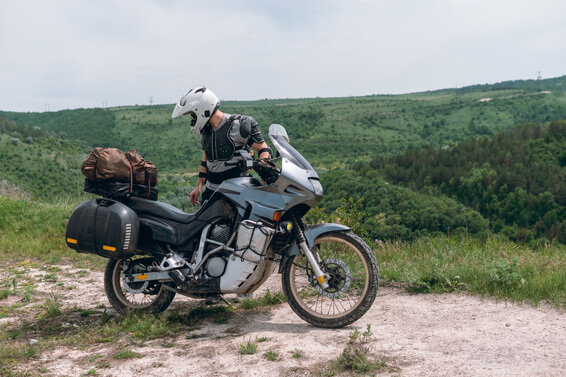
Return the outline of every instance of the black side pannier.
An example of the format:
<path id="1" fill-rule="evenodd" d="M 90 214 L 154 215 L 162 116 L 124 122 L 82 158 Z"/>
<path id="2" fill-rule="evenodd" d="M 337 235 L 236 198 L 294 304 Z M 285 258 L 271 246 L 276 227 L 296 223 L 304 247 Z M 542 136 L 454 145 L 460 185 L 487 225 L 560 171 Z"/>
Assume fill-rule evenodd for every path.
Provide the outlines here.
<path id="1" fill-rule="evenodd" d="M 67 245 L 78 252 L 96 254 L 103 257 L 115 259 L 127 258 L 133 256 L 136 250 L 140 224 L 137 214 L 127 206 L 117 201 L 106 199 L 92 199 L 84 202 L 77 207 L 72 214 L 67 225 L 66 234 Z"/>

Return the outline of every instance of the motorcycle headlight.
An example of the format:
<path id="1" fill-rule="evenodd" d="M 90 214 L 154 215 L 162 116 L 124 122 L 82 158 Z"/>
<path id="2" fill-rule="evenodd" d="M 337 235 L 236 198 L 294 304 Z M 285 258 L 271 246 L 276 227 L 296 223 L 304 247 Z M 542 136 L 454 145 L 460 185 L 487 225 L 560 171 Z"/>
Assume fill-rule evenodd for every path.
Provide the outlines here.
<path id="1" fill-rule="evenodd" d="M 319 180 L 315 179 L 309 179 L 313 187 L 315 195 L 318 196 L 323 196 L 324 191 L 323 190 L 322 186 Z"/>

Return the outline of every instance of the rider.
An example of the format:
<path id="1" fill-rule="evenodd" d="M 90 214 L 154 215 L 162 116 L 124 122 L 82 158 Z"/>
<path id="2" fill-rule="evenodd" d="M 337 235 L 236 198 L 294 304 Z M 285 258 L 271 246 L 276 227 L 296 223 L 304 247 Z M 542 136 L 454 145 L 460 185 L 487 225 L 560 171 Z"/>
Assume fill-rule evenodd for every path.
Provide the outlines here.
<path id="1" fill-rule="evenodd" d="M 204 150 L 196 186 L 190 195 L 191 204 L 197 204 L 198 197 L 204 185 L 206 189 L 202 194 L 202 201 L 207 200 L 224 180 L 240 176 L 241 172 L 240 168 L 225 163 L 238 161 L 238 150 L 251 147 L 259 153 L 259 159 L 271 159 L 272 151 L 265 142 L 258 127 L 258 123 L 251 117 L 243 115 L 232 115 L 221 112 L 218 108 L 220 104 L 218 97 L 208 88 L 204 86 L 189 90 L 180 100 L 173 112 L 172 117 L 175 118 L 187 114 L 192 116 L 191 127 L 192 133 L 200 133 L 202 150 Z M 251 125 L 251 131 L 248 138 L 241 134 L 241 125 L 247 122 Z"/>
<path id="2" fill-rule="evenodd" d="M 240 176 L 241 172 L 240 168 L 227 165 L 226 162 L 238 161 L 238 150 L 251 147 L 259 153 L 259 159 L 269 159 L 272 155 L 272 151 L 265 142 L 258 127 L 258 123 L 252 117 L 240 115 L 232 115 L 221 112 L 218 108 L 220 104 L 218 97 L 209 89 L 203 86 L 190 90 L 182 97 L 172 113 L 173 118 L 188 114 L 192 117 L 190 126 L 192 133 L 200 133 L 203 155 L 196 186 L 190 195 L 191 204 L 197 204 L 203 185 L 206 189 L 202 194 L 202 201 L 209 199 L 217 188 L 224 180 Z M 249 123 L 251 130 L 249 137 L 241 133 L 241 124 Z M 220 301 L 219 296 L 213 295 L 206 300 L 206 304 L 214 304 Z M 238 303 L 241 299 L 252 297 L 251 293 L 246 294 L 238 294 L 234 301 Z"/>

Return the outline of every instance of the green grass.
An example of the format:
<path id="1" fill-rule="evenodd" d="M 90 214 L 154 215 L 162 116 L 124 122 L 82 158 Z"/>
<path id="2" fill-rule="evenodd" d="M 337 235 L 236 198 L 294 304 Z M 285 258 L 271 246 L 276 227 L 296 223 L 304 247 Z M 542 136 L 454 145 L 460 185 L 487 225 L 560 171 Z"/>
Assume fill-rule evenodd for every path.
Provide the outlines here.
<path id="1" fill-rule="evenodd" d="M 114 356 L 115 359 L 128 359 L 134 357 L 140 358 L 142 356 L 139 354 L 137 354 L 129 349 L 123 348 L 119 350 Z"/>
<path id="2" fill-rule="evenodd" d="M 399 282 L 406 284 L 408 290 L 415 292 L 447 292 L 460 290 L 484 296 L 492 296 L 498 299 L 507 299 L 517 302 L 526 302 L 536 306 L 544 301 L 558 308 L 566 308 L 566 246 L 556 244 L 535 249 L 496 237 L 481 241 L 472 239 L 439 237 L 428 241 L 418 241 L 410 243 L 379 243 L 372 245 L 378 261 L 382 282 L 388 283 Z"/>
<path id="3" fill-rule="evenodd" d="M 238 349 L 240 354 L 245 355 L 249 355 L 254 354 L 257 352 L 258 346 L 258 340 L 252 340 L 251 337 L 247 340 L 244 340 L 244 342 L 238 344 Z"/>
<path id="4" fill-rule="evenodd" d="M 60 347 L 67 347 L 87 350 L 99 347 L 104 344 L 117 345 L 116 351 L 110 357 L 117 360 L 143 357 L 130 349 L 134 346 L 143 346 L 146 342 L 154 339 L 172 337 L 191 331 L 198 322 L 207 318 L 223 317 L 228 318 L 233 309 L 224 307 L 212 308 L 199 308 L 187 311 L 175 311 L 161 314 L 129 315 L 116 317 L 90 309 L 80 309 L 76 307 L 69 309 L 62 308 L 60 299 L 56 296 L 46 300 L 43 305 L 30 306 L 28 310 L 36 315 L 18 323 L 10 323 L 3 325 L 0 334 L 0 376 L 19 376 L 18 368 L 29 360 Z M 88 362 L 96 362 L 96 368 L 109 368 L 108 360 L 98 360 L 101 356 L 93 355 Z M 30 346 L 28 341 L 33 338 L 38 340 L 37 344 Z M 97 375 L 92 368 L 86 375 Z M 175 343 L 167 342 L 164 347 L 172 347 Z"/>
<path id="5" fill-rule="evenodd" d="M 286 300 L 284 294 L 281 292 L 271 293 L 269 288 L 264 295 L 256 298 L 247 298 L 243 299 L 239 307 L 243 309 L 254 309 L 260 307 L 265 307 L 277 305 L 285 302 Z"/>
<path id="6" fill-rule="evenodd" d="M 476 294 L 538 305 L 542 300 L 562 309 L 566 306 L 566 246 L 555 243 L 534 249 L 507 240 L 496 235 L 482 241 L 471 238 L 440 237 L 412 242 L 382 242 L 370 244 L 378 259 L 381 277 L 384 282 L 402 282 L 413 292 L 440 292 L 463 290 Z M 46 262 L 50 264 L 69 259 L 78 265 L 94 265 L 100 267 L 105 263 L 105 259 L 90 255 L 79 254 L 67 248 L 64 239 L 67 218 L 80 200 L 65 200 L 49 204 L 5 197 L 0 197 L 0 258 L 5 265 L 20 264 L 18 268 Z M 9 281 L 0 282 L 3 297 L 9 294 L 20 294 L 29 300 L 33 298 L 33 286 L 24 286 L 16 274 Z M 267 292 L 263 297 L 243 300 L 239 307 L 246 309 L 279 304 L 285 301 L 283 294 Z M 185 321 L 213 314 L 222 322 L 227 313 L 210 313 L 206 311 L 215 309 L 199 309 L 202 313 L 192 313 Z M 55 277 L 52 270 L 46 276 Z"/>
<path id="7" fill-rule="evenodd" d="M 44 202 L 30 201 L 23 199 L 13 199 L 8 197 L 0 196 L 0 258 L 4 259 L 39 258 L 50 258 L 58 259 L 63 256 L 73 256 L 66 245 L 64 237 L 66 222 L 75 207 L 81 201 L 67 200 L 62 200 L 57 203 L 49 204 Z"/>
<path id="8" fill-rule="evenodd" d="M 273 351 L 269 351 L 264 354 L 265 358 L 270 361 L 277 361 L 281 359 L 279 356 L 279 353 Z"/>
<path id="9" fill-rule="evenodd" d="M 59 316 L 63 314 L 62 310 L 61 309 L 62 304 L 60 296 L 54 295 L 52 298 L 48 299 L 44 302 L 43 307 L 44 311 L 40 315 L 41 317 L 46 318 L 50 318 Z"/>
<path id="10" fill-rule="evenodd" d="M 347 345 L 337 359 L 330 363 L 323 373 L 326 375 L 334 375 L 335 369 L 347 371 L 352 371 L 358 374 L 366 375 L 370 373 L 373 374 L 383 368 L 389 366 L 385 360 L 379 360 L 371 356 L 370 348 L 370 344 L 373 340 L 373 335 L 371 331 L 371 325 L 367 324 L 367 331 L 361 332 L 356 329 L 348 335 Z M 391 368 L 392 371 L 397 368 Z"/>
<path id="11" fill-rule="evenodd" d="M 186 313 L 175 311 L 167 313 L 167 321 L 173 325 L 181 325 L 189 327 L 189 331 L 195 329 L 197 324 L 203 320 L 208 318 L 212 318 L 213 322 L 220 324 L 226 323 L 229 319 L 233 312 L 233 308 L 219 305 L 213 306 L 199 306 Z"/>

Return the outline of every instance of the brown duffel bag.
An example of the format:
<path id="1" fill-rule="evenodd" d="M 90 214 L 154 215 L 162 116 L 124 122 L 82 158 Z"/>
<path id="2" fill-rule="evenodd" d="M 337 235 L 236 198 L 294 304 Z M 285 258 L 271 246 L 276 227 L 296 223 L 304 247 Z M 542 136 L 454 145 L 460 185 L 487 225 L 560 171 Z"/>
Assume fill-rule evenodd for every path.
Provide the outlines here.
<path id="1" fill-rule="evenodd" d="M 157 169 L 151 161 L 146 160 L 138 154 L 138 152 L 134 149 L 126 153 L 126 157 L 131 163 L 133 171 L 135 178 L 135 182 L 139 184 L 143 184 L 153 186 L 157 185 Z"/>
<path id="2" fill-rule="evenodd" d="M 107 180 L 112 181 L 153 186 L 157 185 L 157 169 L 150 161 L 144 160 L 135 149 L 125 153 L 116 148 L 103 148 L 99 147 L 92 150 L 89 156 L 82 164 L 81 170 L 87 179 L 98 182 Z"/>
<path id="3" fill-rule="evenodd" d="M 99 147 L 92 150 L 89 156 L 82 164 L 81 170 L 87 179 L 85 182 L 85 191 L 121 200 L 132 195 L 145 197 L 153 200 L 157 200 L 157 191 L 154 187 L 157 183 L 157 168 L 149 161 L 143 159 L 135 149 L 125 153 L 116 148 L 101 148 Z"/>

